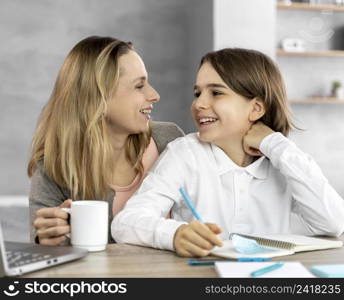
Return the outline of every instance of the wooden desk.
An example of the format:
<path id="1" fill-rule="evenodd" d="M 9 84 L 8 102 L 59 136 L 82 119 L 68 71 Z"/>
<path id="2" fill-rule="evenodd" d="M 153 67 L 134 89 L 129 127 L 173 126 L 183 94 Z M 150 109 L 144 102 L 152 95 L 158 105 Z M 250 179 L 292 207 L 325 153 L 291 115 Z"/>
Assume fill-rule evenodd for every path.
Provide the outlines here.
<path id="1" fill-rule="evenodd" d="M 97 278 L 116 277 L 122 278 L 127 277 L 218 277 L 213 266 L 191 266 L 187 264 L 188 258 L 184 258 L 178 257 L 174 252 L 160 250 L 137 246 L 122 244 L 112 244 L 107 246 L 106 251 L 95 253 L 91 253 L 83 259 L 24 275 L 23 277 L 40 277 L 44 278 L 51 277 L 93 277 Z M 343 248 L 308 252 L 298 253 L 294 255 L 277 258 L 273 260 L 292 261 L 299 261 L 309 268 L 314 264 L 333 264 L 344 263 L 344 246 Z M 339 238 L 344 242 L 344 234 Z"/>

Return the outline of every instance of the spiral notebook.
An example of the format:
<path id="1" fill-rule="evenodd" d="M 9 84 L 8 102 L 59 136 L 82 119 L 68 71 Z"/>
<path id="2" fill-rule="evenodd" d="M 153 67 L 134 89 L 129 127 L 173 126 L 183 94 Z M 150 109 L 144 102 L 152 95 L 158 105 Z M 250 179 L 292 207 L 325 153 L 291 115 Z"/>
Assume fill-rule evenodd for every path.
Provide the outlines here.
<path id="1" fill-rule="evenodd" d="M 245 257 L 257 257 L 268 258 L 291 255 L 297 252 L 320 250 L 335 248 L 339 248 L 343 246 L 343 242 L 338 240 L 328 240 L 324 239 L 298 235 L 272 234 L 262 236 L 242 234 L 235 234 L 242 237 L 256 242 L 256 244 L 262 248 L 261 250 L 250 254 L 239 252 L 235 246 L 231 238 L 234 234 L 233 232 L 229 240 L 224 241 L 224 245 L 221 247 L 215 247 L 210 254 L 216 256 L 235 259 Z"/>

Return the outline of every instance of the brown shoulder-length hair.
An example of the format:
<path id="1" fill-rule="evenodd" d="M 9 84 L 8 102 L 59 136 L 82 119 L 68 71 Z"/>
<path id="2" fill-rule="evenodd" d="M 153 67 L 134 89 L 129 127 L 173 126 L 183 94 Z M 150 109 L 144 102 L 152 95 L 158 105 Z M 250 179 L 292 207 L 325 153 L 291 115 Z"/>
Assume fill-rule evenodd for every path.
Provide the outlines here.
<path id="1" fill-rule="evenodd" d="M 131 42 L 127 43 L 110 37 L 91 36 L 77 43 L 66 58 L 58 74 L 53 91 L 48 102 L 42 110 L 32 141 L 32 151 L 28 166 L 28 174 L 30 178 L 33 174 L 38 163 L 42 162 L 45 173 L 61 187 L 70 189 L 72 199 L 104 199 L 110 188 L 113 176 L 113 149 L 105 116 L 108 102 L 117 87 L 119 76 L 119 58 L 130 51 L 134 51 Z M 151 131 L 130 135 L 126 143 L 126 156 L 136 171 L 142 174 L 143 170 L 142 159 L 143 154 L 149 143 Z"/>
<path id="2" fill-rule="evenodd" d="M 285 87 L 281 74 L 277 66 L 269 57 L 258 51 L 238 48 L 226 48 L 221 50 L 208 53 L 201 60 L 200 67 L 206 62 L 210 63 L 225 83 L 236 93 L 250 100 L 256 97 L 263 101 L 265 109 L 265 115 L 259 120 L 275 131 L 280 132 L 286 136 L 292 128 L 297 128 L 292 122 L 290 110 L 288 105 Z"/>

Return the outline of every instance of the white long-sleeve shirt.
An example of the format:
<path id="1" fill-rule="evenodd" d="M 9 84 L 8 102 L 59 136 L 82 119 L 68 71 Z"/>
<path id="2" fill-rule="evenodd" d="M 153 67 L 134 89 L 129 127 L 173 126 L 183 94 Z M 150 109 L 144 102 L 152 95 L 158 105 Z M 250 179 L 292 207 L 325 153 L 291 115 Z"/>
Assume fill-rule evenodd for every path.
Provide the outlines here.
<path id="1" fill-rule="evenodd" d="M 179 193 L 179 188 L 183 186 L 188 193 L 196 209 L 204 221 L 218 224 L 223 230 L 220 238 L 227 239 L 231 232 L 256 234 L 273 233 L 293 233 L 291 219 L 294 213 L 308 235 L 326 235 L 339 236 L 344 230 L 344 201 L 330 185 L 313 159 L 280 133 L 273 133 L 263 139 L 259 150 L 265 155 L 246 167 L 239 167 L 217 146 L 199 141 L 198 133 L 192 133 L 170 143 L 153 167 L 137 192 L 127 203 L 123 210 L 115 217 L 111 225 L 112 236 L 119 243 L 130 243 L 170 250 L 174 250 L 173 239 L 175 232 L 180 225 L 193 220 L 192 214 Z M 171 211 L 172 219 L 164 218 Z"/>

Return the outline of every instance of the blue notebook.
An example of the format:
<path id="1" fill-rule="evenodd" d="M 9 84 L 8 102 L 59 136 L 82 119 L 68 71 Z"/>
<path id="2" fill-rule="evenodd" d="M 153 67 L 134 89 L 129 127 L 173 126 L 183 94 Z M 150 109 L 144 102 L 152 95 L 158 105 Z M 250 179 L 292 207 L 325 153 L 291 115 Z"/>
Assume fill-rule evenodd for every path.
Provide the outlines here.
<path id="1" fill-rule="evenodd" d="M 319 277 L 338 278 L 344 278 L 344 264 L 324 264 L 322 265 L 316 265 L 312 266 L 311 271 L 313 274 Z"/>

